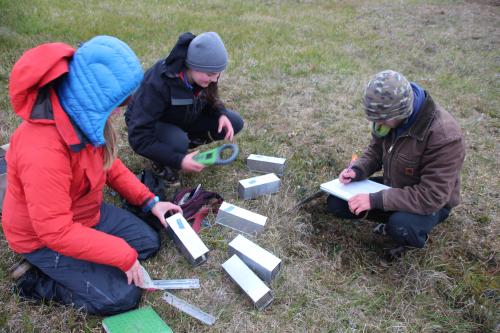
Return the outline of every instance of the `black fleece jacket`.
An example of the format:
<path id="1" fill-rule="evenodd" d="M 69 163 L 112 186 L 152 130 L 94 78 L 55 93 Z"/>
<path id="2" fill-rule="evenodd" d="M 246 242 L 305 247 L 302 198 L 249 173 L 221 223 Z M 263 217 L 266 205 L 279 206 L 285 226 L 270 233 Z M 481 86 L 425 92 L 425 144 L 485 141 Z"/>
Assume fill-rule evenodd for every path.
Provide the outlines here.
<path id="1" fill-rule="evenodd" d="M 185 131 L 189 133 L 189 126 L 197 119 L 201 112 L 217 118 L 226 112 L 222 104 L 215 108 L 207 104 L 204 92 L 201 88 L 195 85 L 193 90 L 186 86 L 178 74 L 185 69 L 185 60 L 189 44 L 196 37 L 192 33 L 186 32 L 181 35 L 167 58 L 160 60 L 147 71 L 140 86 L 133 96 L 125 113 L 125 119 L 128 129 L 128 138 L 131 146 L 135 152 L 158 163 L 180 169 L 182 160 L 186 154 L 174 151 L 172 147 L 157 140 L 155 133 L 156 123 L 160 121 L 170 123 L 178 126 Z"/>

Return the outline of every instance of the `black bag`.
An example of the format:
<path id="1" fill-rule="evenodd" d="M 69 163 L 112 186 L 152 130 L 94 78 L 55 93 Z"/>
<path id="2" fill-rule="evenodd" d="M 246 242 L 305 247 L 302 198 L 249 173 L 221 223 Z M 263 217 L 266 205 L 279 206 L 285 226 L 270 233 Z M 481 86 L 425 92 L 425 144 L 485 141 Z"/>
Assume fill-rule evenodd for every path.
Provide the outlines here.
<path id="1" fill-rule="evenodd" d="M 166 199 L 165 190 L 166 182 L 160 177 L 155 174 L 152 170 L 148 169 L 144 169 L 137 176 L 142 183 L 148 187 L 151 192 L 158 196 L 160 201 L 165 201 Z M 131 204 L 122 198 L 122 208 L 132 213 L 144 221 L 150 226 L 158 232 L 164 228 L 156 216 L 155 216 L 149 212 L 146 213 L 142 211 L 142 206 L 135 206 Z"/>

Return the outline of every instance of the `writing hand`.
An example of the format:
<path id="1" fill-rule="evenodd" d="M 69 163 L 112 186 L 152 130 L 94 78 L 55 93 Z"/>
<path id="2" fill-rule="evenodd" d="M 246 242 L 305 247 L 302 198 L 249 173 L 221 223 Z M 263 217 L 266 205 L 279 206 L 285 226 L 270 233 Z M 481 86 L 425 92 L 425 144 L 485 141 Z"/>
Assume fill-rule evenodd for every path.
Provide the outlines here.
<path id="1" fill-rule="evenodd" d="M 340 173 L 339 177 L 339 181 L 343 184 L 346 184 L 351 182 L 356 176 L 356 172 L 352 169 L 348 168 L 349 169 L 345 169 Z"/>

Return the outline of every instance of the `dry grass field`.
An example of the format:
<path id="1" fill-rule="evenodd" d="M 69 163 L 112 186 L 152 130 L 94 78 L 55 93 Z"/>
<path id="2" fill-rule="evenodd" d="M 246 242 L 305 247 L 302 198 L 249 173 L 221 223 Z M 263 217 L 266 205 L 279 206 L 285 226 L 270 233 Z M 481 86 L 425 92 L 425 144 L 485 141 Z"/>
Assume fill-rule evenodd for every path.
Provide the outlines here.
<path id="1" fill-rule="evenodd" d="M 211 250 L 208 262 L 193 269 L 165 236 L 159 255 L 143 264 L 154 278 L 200 278 L 202 289 L 174 293 L 217 317 L 216 325 L 208 327 L 162 302 L 160 292 L 145 293 L 141 305 L 150 305 L 177 332 L 499 332 L 500 218 L 499 214 L 500 122 L 500 2 L 492 0 L 405 0 L 173 1 L 128 1 L 0 0 L 0 143 L 6 143 L 19 122 L 8 101 L 9 72 L 23 51 L 44 42 L 61 41 L 73 45 L 99 34 L 115 35 L 128 43 L 140 58 L 145 69 L 167 54 L 181 32 L 217 31 L 223 38 L 230 56 L 230 66 L 221 79 L 221 95 L 227 106 L 242 113 L 247 125 L 237 140 L 241 152 L 238 160 L 229 166 L 208 168 L 200 175 L 182 175 L 183 186 L 197 186 L 218 192 L 227 200 L 268 217 L 265 232 L 251 239 L 283 260 L 282 272 L 271 284 L 276 299 L 265 311 L 257 311 L 220 268 L 227 257 L 227 245 L 238 233 L 217 225 L 202 230 L 201 237 Z M 462 173 L 463 201 L 445 222 L 435 228 L 425 249 L 409 251 L 401 260 L 388 265 L 380 264 L 381 253 L 391 244 L 371 233 L 372 222 L 339 220 L 325 212 L 325 199 L 320 199 L 295 212 L 288 211 L 295 203 L 319 188 L 319 184 L 335 177 L 345 166 L 354 151 L 360 154 L 371 138 L 368 124 L 360 107 L 360 95 L 367 77 L 383 69 L 398 70 L 430 92 L 435 100 L 454 115 L 463 129 L 468 150 Z M 7 270 L 20 258 L 9 250 L 4 237 L 0 234 L 0 332 L 102 332 L 101 318 L 53 304 L 36 305 L 22 300 L 13 293 Z M 252 176 L 245 166 L 245 158 L 252 153 L 288 158 L 287 170 L 279 193 L 247 201 L 237 199 L 237 181 Z M 122 137 L 120 156 L 135 173 L 149 164 L 129 149 L 124 120 L 115 118 Z M 110 194 L 107 200 L 118 201 Z"/>

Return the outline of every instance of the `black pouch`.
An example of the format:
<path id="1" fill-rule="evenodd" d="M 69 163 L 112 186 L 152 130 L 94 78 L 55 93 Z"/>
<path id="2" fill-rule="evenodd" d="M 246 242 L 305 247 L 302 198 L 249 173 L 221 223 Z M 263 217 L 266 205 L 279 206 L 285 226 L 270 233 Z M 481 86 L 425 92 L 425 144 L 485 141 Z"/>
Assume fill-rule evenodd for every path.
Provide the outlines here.
<path id="1" fill-rule="evenodd" d="M 142 183 L 148 187 L 151 192 L 158 196 L 160 201 L 166 201 L 165 189 L 166 183 L 161 177 L 156 176 L 152 170 L 148 169 L 144 169 L 137 176 Z M 132 213 L 144 221 L 155 230 L 158 231 L 162 230 L 164 228 L 156 216 L 155 216 L 149 212 L 145 213 L 140 206 L 135 206 L 131 204 L 122 198 L 122 208 Z"/>

